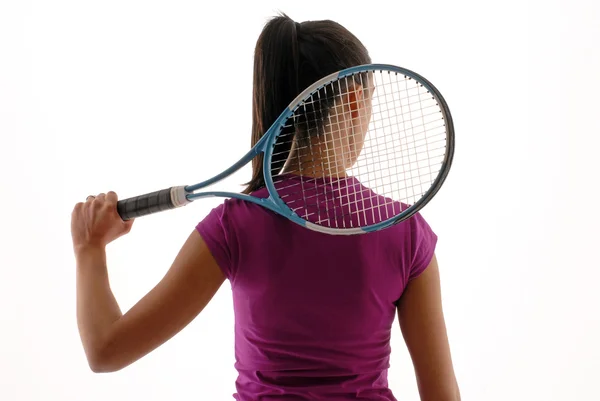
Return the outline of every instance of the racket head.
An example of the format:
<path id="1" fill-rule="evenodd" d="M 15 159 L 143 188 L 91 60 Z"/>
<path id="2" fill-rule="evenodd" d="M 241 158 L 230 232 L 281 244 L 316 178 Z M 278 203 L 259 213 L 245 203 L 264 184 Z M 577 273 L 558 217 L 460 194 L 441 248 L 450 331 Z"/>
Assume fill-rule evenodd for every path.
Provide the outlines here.
<path id="1" fill-rule="evenodd" d="M 296 223 L 319 232 L 341 235 L 360 234 L 380 230 L 409 219 L 429 202 L 441 188 L 450 170 L 454 153 L 454 126 L 449 108 L 441 93 L 425 78 L 414 72 L 398 66 L 383 64 L 370 64 L 353 67 L 327 76 L 316 82 L 296 97 L 265 134 L 263 171 L 267 190 L 279 213 Z M 278 158 L 286 143 L 292 148 L 285 160 Z M 288 179 L 295 180 L 295 189 L 286 181 L 285 186 L 279 185 Z"/>

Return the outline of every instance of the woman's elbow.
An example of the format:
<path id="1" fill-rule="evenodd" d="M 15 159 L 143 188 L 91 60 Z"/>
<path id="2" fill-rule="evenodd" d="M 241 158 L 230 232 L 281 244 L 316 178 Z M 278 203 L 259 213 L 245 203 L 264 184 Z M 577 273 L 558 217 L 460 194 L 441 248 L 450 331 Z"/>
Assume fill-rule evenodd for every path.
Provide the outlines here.
<path id="1" fill-rule="evenodd" d="M 109 373 L 116 372 L 124 368 L 126 366 L 120 362 L 112 354 L 105 349 L 98 349 L 87 353 L 87 357 L 88 365 L 91 371 L 95 373 Z"/>

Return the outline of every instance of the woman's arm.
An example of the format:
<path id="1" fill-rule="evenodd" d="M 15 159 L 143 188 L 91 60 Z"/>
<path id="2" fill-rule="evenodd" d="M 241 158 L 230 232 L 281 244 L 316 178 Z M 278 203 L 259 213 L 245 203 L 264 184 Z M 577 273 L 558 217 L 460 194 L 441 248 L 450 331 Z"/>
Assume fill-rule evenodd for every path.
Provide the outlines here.
<path id="1" fill-rule="evenodd" d="M 413 362 L 420 394 L 422 401 L 460 401 L 460 393 L 453 367 L 442 306 L 439 270 L 435 255 L 428 267 L 421 275 L 409 282 L 399 302 L 398 311 L 401 330 Z"/>
<path id="2" fill-rule="evenodd" d="M 107 271 L 105 248 L 107 243 L 129 231 L 132 223 L 123 223 L 116 211 L 117 194 L 109 193 L 75 206 L 72 219 L 72 228 L 77 267 L 77 318 L 80 335 L 90 368 L 95 372 L 110 372 L 119 370 L 141 358 L 171 338 L 188 324 L 201 312 L 224 282 L 225 278 L 201 237 L 196 231 L 192 232 L 164 278 L 126 314 L 122 314 L 110 288 Z"/>

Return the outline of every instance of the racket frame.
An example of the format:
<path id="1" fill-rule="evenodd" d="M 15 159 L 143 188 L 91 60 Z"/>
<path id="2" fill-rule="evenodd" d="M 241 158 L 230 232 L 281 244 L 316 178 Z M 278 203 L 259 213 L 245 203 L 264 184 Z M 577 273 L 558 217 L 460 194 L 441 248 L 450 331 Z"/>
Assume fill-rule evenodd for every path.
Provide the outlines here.
<path id="1" fill-rule="evenodd" d="M 214 177 L 194 185 L 185 186 L 186 197 L 189 202 L 202 198 L 213 197 L 233 198 L 257 204 L 283 216 L 294 222 L 311 230 L 334 235 L 353 235 L 376 231 L 383 229 L 409 219 L 426 205 L 437 193 L 448 175 L 454 154 L 455 140 L 453 122 L 447 103 L 436 87 L 419 74 L 404 68 L 387 64 L 368 64 L 353 67 L 331 74 L 319 80 L 299 94 L 281 114 L 251 150 L 230 167 Z M 360 73 L 386 71 L 404 75 L 415 80 L 426 88 L 439 105 L 444 117 L 446 129 L 446 152 L 438 175 L 428 190 L 419 200 L 398 215 L 370 226 L 340 229 L 321 226 L 307 221 L 301 218 L 287 206 L 277 193 L 270 170 L 274 146 L 283 126 L 305 99 L 333 81 Z M 194 192 L 201 189 L 206 188 L 239 170 L 260 153 L 264 153 L 263 164 L 263 173 L 266 187 L 269 194 L 268 198 L 260 198 L 245 194 L 232 192 L 214 191 Z"/>

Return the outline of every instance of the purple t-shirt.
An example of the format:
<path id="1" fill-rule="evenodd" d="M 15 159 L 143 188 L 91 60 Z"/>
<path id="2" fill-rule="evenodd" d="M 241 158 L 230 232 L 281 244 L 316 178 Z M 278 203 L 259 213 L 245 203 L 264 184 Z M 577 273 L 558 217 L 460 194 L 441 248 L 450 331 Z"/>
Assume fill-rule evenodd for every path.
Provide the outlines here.
<path id="1" fill-rule="evenodd" d="M 235 367 L 238 372 L 235 399 L 240 401 L 345 400 L 396 401 L 387 382 L 390 353 L 390 337 L 398 300 L 408 282 L 423 272 L 433 257 L 437 237 L 420 214 L 385 230 L 361 235 L 339 236 L 319 233 L 300 226 L 258 205 L 230 198 L 213 210 L 196 227 L 224 274 L 231 283 L 235 315 Z M 252 194 L 258 197 L 268 197 L 264 188 Z"/>

